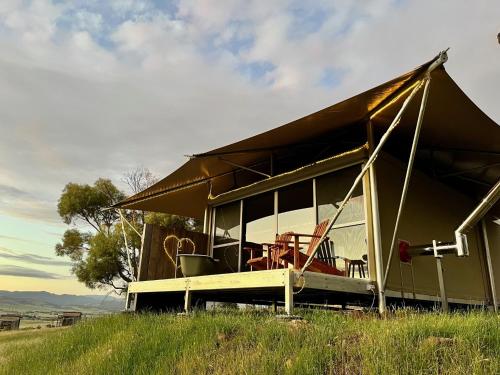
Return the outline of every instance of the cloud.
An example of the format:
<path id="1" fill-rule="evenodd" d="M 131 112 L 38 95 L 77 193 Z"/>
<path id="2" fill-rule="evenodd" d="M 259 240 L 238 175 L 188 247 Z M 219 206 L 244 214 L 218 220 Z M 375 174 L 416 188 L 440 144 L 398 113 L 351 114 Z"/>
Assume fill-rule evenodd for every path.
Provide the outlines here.
<path id="1" fill-rule="evenodd" d="M 56 203 L 36 195 L 37 191 L 29 192 L 13 187 L 5 185 L 0 185 L 0 214 L 26 219 L 35 220 L 39 220 L 55 224 L 62 223 L 56 211 Z"/>
<path id="2" fill-rule="evenodd" d="M 29 238 L 23 238 L 14 236 L 2 235 L 0 233 L 0 239 L 2 239 L 20 242 L 28 243 L 45 244 L 45 243 L 41 241 L 37 241 Z M 58 236 L 56 237 L 61 237 L 61 235 L 60 233 L 56 235 Z M 56 234 L 57 233 L 50 233 L 50 234 L 55 236 Z M 1 248 L 0 246 L 0 250 L 1 252 Z"/>
<path id="3" fill-rule="evenodd" d="M 29 195 L 27 192 L 22 190 L 15 187 L 2 184 L 0 184 L 0 196 L 11 198 L 23 198 Z"/>
<path id="4" fill-rule="evenodd" d="M 58 266 L 70 266 L 71 262 L 43 256 L 27 253 L 19 253 L 9 249 L 0 246 L 0 258 L 18 261 L 26 263 L 43 265 Z"/>
<path id="5" fill-rule="evenodd" d="M 29 277 L 45 279 L 67 279 L 68 277 L 48 272 L 41 270 L 25 267 L 10 265 L 0 265 L 0 275 L 10 276 Z"/>
<path id="6" fill-rule="evenodd" d="M 28 219 L 42 220 L 46 222 L 55 223 L 60 223 L 61 221 L 55 209 L 55 203 L 52 201 L 44 199 L 36 194 L 36 188 L 30 187 L 33 191 L 31 192 L 12 186 L 4 184 L 0 184 L 0 214 Z"/>
<path id="7" fill-rule="evenodd" d="M 185 159 L 182 155 L 202 152 L 283 124 L 381 83 L 430 59 L 441 49 L 451 46 L 447 69 L 471 98 L 494 119 L 500 120 L 497 91 L 500 84 L 498 65 L 500 49 L 496 40 L 500 9 L 494 0 L 475 2 L 473 8 L 465 2 L 445 1 L 317 1 L 181 0 L 160 6 L 154 1 L 72 2 L 36 1 L 4 1 L 0 7 L 0 95 L 2 99 L 0 153 L 0 213 L 32 220 L 58 222 L 57 199 L 67 182 L 91 183 L 99 177 L 110 177 L 119 185 L 122 173 L 139 165 L 148 166 L 159 178 L 176 169 Z"/>

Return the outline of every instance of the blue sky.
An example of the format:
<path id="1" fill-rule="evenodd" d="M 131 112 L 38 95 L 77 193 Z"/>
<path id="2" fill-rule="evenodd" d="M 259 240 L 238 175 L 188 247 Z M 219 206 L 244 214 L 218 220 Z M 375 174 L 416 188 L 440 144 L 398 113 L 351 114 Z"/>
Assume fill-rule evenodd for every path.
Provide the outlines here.
<path id="1" fill-rule="evenodd" d="M 486 113 L 499 123 L 498 88 L 500 84 L 500 48 L 495 38 L 499 31 L 500 7 L 492 0 L 474 2 L 445 0 L 439 2 L 410 0 L 351 1 L 343 0 L 264 1 L 236 0 L 121 1 L 3 0 L 0 5 L 0 130 L 0 289 L 25 290 L 44 289 L 59 293 L 89 293 L 71 274 L 67 259 L 54 257 L 54 246 L 66 228 L 57 216 L 56 207 L 58 197 L 67 182 L 91 183 L 100 177 L 108 177 L 126 191 L 120 180 L 125 172 L 139 166 L 149 167 L 159 178 L 169 173 L 185 160 L 183 155 L 201 152 L 282 124 L 370 88 L 427 61 L 444 48 L 451 47 L 447 69 L 461 87 Z"/>

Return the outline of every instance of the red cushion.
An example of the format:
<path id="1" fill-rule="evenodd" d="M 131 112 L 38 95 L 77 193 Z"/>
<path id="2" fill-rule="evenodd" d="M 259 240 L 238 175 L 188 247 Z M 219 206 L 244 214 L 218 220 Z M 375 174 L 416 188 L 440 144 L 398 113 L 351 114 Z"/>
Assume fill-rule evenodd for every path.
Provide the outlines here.
<path id="1" fill-rule="evenodd" d="M 412 259 L 411 255 L 408 252 L 409 246 L 410 248 L 410 244 L 408 241 L 400 240 L 399 240 L 398 244 L 400 261 L 404 263 L 410 263 Z"/>

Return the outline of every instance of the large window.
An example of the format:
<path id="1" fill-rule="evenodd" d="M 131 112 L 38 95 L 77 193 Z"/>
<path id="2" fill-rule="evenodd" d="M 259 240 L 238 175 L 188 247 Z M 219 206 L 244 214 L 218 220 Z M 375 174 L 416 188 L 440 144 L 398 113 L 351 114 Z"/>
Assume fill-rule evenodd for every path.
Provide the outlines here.
<path id="1" fill-rule="evenodd" d="M 240 238 L 240 202 L 236 202 L 226 205 L 217 207 L 215 211 L 215 231 L 214 244 L 216 245 L 230 243 L 239 242 Z"/>
<path id="2" fill-rule="evenodd" d="M 312 234 L 316 224 L 326 219 L 331 219 L 337 211 L 346 194 L 360 171 L 360 166 L 356 165 L 325 175 L 246 198 L 240 201 L 220 206 L 215 209 L 214 251 L 220 248 L 232 248 L 231 255 L 248 245 L 274 242 L 276 234 L 290 231 L 298 233 Z M 367 254 L 367 248 L 363 188 L 360 184 L 328 234 L 330 240 L 333 244 L 335 255 L 354 260 L 362 259 L 363 255 Z M 248 254 L 244 253 L 239 255 L 242 265 L 245 264 Z M 344 269 L 344 262 L 337 262 L 338 269 Z M 243 215 L 239 214 L 243 205 Z"/>
<path id="3" fill-rule="evenodd" d="M 330 239 L 333 243 L 335 255 L 344 257 L 350 259 L 361 259 L 363 255 L 367 254 L 367 247 L 365 223 L 365 216 L 363 190 L 360 184 L 336 221 L 329 233 Z M 360 166 L 354 166 L 317 178 L 316 181 L 316 193 L 318 216 L 318 221 L 333 217 L 351 186 L 360 171 Z M 339 268 L 343 268 L 342 262 L 338 263 Z"/>
<path id="4" fill-rule="evenodd" d="M 274 192 L 267 192 L 244 200 L 244 214 L 245 236 L 245 241 L 249 243 L 254 243 L 258 244 L 263 243 L 269 243 L 274 242 L 276 231 L 276 221 L 274 213 Z"/>
<path id="5" fill-rule="evenodd" d="M 316 224 L 315 222 L 313 188 L 313 181 L 309 180 L 281 188 L 278 192 L 278 233 L 282 233 L 292 231 L 296 233 L 312 233 Z"/>

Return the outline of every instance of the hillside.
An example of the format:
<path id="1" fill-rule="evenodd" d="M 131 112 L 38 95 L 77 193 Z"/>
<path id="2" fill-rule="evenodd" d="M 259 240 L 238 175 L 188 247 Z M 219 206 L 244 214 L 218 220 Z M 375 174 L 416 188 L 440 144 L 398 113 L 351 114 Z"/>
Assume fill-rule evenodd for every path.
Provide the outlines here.
<path id="1" fill-rule="evenodd" d="M 429 313 L 400 312 L 385 319 L 372 315 L 352 315 L 322 311 L 303 311 L 304 321 L 285 321 L 263 312 L 222 311 L 199 313 L 189 316 L 163 315 L 134 315 L 122 314 L 87 320 L 69 329 L 52 329 L 0 334 L 0 374 L 280 374 L 498 374 L 500 370 L 500 323 L 498 315 L 479 312 L 448 315 Z"/>
<path id="2" fill-rule="evenodd" d="M 15 291 L 17 292 L 0 291 L 0 311 L 15 311 L 19 312 L 42 311 L 52 311 L 73 310 L 93 312 L 110 312 L 123 310 L 124 300 L 110 296 L 82 295 L 71 295 L 65 294 L 59 295 L 47 292 Z"/>

